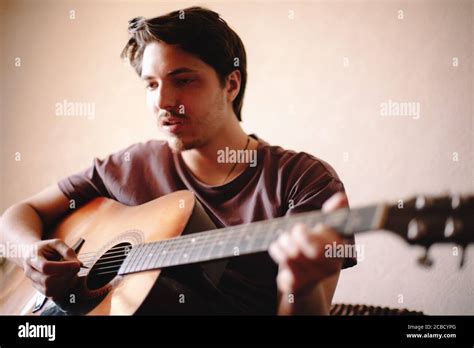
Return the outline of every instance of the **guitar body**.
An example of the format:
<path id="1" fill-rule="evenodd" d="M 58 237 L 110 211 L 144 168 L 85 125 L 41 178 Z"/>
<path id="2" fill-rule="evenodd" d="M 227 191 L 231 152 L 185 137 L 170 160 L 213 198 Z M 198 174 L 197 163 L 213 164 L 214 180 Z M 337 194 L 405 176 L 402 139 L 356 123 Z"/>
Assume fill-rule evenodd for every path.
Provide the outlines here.
<path id="1" fill-rule="evenodd" d="M 211 291 L 219 295 L 218 283 L 228 259 L 252 253 L 266 252 L 273 240 L 299 222 L 311 227 L 321 222 L 331 227 L 344 238 L 350 237 L 359 232 L 379 230 L 385 228 L 395 233 L 408 242 L 427 248 L 435 243 L 455 243 L 464 248 L 474 242 L 474 196 L 462 196 L 427 198 L 423 196 L 407 201 L 402 210 L 397 204 L 388 205 L 384 203 L 353 209 L 342 208 L 330 213 L 309 212 L 236 226 L 217 229 L 192 192 L 184 190 L 175 192 L 138 206 L 125 206 L 110 199 L 97 198 L 67 216 L 47 235 L 47 239 L 58 238 L 76 250 L 78 257 L 88 269 L 81 269 L 76 282 L 64 300 L 57 305 L 37 292 L 19 267 L 10 262 L 3 266 L 0 282 L 0 314 L 21 315 L 62 314 L 61 309 L 72 315 L 114 315 L 155 314 L 188 312 L 186 305 L 173 306 L 178 285 L 172 283 L 176 276 L 196 289 Z M 206 302 L 201 310 L 208 314 L 210 302 Z M 211 300 L 213 306 L 221 299 L 216 297 Z"/>
<path id="2" fill-rule="evenodd" d="M 91 266 L 113 247 L 123 243 L 134 244 L 153 242 L 178 236 L 184 233 L 196 232 L 214 227 L 191 191 L 178 191 L 141 205 L 129 207 L 107 198 L 97 198 L 70 214 L 57 225 L 48 238 L 58 238 L 71 246 L 82 237 L 85 241 L 78 254 L 79 258 L 89 258 Z M 160 269 L 128 274 L 124 276 L 117 275 L 109 282 L 97 288 L 89 289 L 87 285 L 87 275 L 81 277 L 82 268 L 79 277 L 81 285 L 80 297 L 96 299 L 94 306 L 81 314 L 94 315 L 131 315 L 137 313 L 148 297 L 160 274 Z M 11 262 L 4 265 L 4 275 L 0 281 L 0 313 L 11 315 L 38 315 L 54 303 L 49 299 L 40 311 L 32 312 L 39 292 L 31 285 L 31 281 L 24 275 L 22 269 Z"/>

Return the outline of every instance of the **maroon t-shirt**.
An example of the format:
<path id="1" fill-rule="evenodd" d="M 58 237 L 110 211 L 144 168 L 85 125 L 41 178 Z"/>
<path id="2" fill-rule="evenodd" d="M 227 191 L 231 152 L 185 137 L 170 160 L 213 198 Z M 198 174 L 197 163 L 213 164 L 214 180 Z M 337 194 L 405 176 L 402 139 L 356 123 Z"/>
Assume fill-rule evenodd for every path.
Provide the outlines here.
<path id="1" fill-rule="evenodd" d="M 185 189 L 193 192 L 217 227 L 243 224 L 308 211 L 318 210 L 327 199 L 338 191 L 344 191 L 344 187 L 333 168 L 323 161 L 303 152 L 298 153 L 273 146 L 253 135 L 258 141 L 256 166 L 250 166 L 230 182 L 220 186 L 209 186 L 196 179 L 189 171 L 180 155 L 172 152 L 165 141 L 152 140 L 145 143 L 134 144 L 103 159 L 94 159 L 93 165 L 80 173 L 62 179 L 58 184 L 62 192 L 79 206 L 96 197 L 102 196 L 114 199 L 123 204 L 131 206 L 142 204 L 175 191 Z M 217 313 L 274 314 L 276 310 L 276 277 L 278 268 L 266 252 L 250 255 L 244 255 L 230 259 L 216 287 L 211 291 L 193 288 L 195 280 L 186 270 L 186 266 L 177 266 L 178 270 L 163 272 L 160 278 L 171 295 L 185 293 L 188 307 L 181 304 L 178 309 L 171 305 L 160 312 L 167 314 L 180 313 Z M 344 268 L 356 264 L 356 259 L 345 259 Z M 193 301 L 201 304 L 198 309 L 190 307 Z"/>

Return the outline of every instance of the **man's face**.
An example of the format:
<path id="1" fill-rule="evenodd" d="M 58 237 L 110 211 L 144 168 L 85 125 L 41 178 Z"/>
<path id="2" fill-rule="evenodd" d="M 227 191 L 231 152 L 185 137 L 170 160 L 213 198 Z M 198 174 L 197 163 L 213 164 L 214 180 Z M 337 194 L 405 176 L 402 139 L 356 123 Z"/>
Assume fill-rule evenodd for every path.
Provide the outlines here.
<path id="1" fill-rule="evenodd" d="M 141 78 L 145 81 L 147 90 L 147 104 L 149 109 L 157 119 L 159 129 L 167 135 L 169 145 L 173 151 L 179 151 L 201 147 L 217 134 L 229 114 L 229 104 L 226 100 L 225 90 L 219 83 L 218 75 L 213 68 L 198 58 L 182 50 L 176 46 L 160 42 L 154 42 L 147 45 L 144 51 L 142 65 L 142 74 Z"/>

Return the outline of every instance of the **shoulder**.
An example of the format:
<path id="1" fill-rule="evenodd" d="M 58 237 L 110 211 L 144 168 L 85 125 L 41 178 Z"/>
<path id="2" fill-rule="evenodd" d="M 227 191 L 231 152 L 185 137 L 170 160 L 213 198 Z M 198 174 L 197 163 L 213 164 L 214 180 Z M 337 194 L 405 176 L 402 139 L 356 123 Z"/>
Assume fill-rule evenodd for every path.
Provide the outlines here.
<path id="1" fill-rule="evenodd" d="M 131 170 L 138 171 L 147 167 L 154 161 L 160 161 L 169 156 L 170 149 L 169 148 L 166 141 L 158 140 L 150 140 L 148 141 L 135 143 L 114 152 L 104 157 L 94 159 L 94 165 L 97 170 L 107 172 L 115 176 L 124 171 L 128 172 Z"/>
<path id="2" fill-rule="evenodd" d="M 276 168 L 283 174 L 291 177 L 300 178 L 309 175 L 313 177 L 316 176 L 322 179 L 333 179 L 337 181 L 340 181 L 339 177 L 334 168 L 327 162 L 313 155 L 306 152 L 298 152 L 293 150 L 285 149 L 280 146 L 273 145 L 263 142 L 262 145 L 262 150 L 264 166 Z"/>
<path id="3" fill-rule="evenodd" d="M 130 145 L 120 150 L 115 153 L 128 153 L 136 155 L 146 155 L 150 153 L 157 153 L 164 152 L 169 150 L 169 148 L 166 141 L 162 140 L 149 140 L 145 142 L 138 142 Z"/>
<path id="4" fill-rule="evenodd" d="M 113 162 L 125 160 L 135 160 L 148 157 L 150 156 L 154 156 L 168 152 L 169 148 L 166 141 L 162 140 L 149 140 L 145 142 L 140 142 L 134 143 L 126 147 L 116 151 L 105 157 L 105 161 L 113 161 Z"/>

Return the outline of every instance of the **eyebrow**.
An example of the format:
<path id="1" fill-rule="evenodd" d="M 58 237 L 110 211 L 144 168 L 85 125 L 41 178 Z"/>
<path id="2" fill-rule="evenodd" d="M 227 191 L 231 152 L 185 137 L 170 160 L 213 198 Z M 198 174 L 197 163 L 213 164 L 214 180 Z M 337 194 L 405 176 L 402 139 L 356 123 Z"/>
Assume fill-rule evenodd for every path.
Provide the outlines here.
<path id="1" fill-rule="evenodd" d="M 179 74 L 186 73 L 194 73 L 198 71 L 189 68 L 183 67 L 181 67 L 168 72 L 167 75 L 168 76 L 175 76 Z M 145 75 L 141 77 L 143 78 L 141 79 L 146 80 L 154 79 L 156 77 L 148 75 Z"/>

